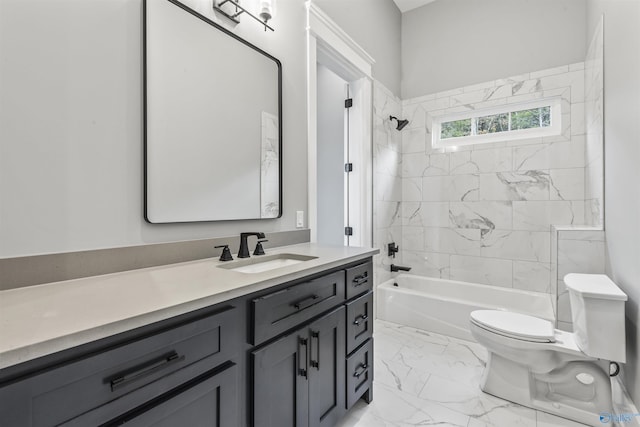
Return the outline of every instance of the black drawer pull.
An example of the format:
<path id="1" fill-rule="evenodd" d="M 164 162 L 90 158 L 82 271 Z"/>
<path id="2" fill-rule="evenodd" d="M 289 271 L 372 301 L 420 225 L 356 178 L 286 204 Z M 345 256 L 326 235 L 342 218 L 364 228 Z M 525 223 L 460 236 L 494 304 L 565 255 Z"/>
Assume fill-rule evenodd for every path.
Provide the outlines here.
<path id="1" fill-rule="evenodd" d="M 353 278 L 352 282 L 354 283 L 354 286 L 359 286 L 363 284 L 368 282 L 368 278 L 367 275 L 361 275 Z"/>
<path id="2" fill-rule="evenodd" d="M 314 304 L 314 301 L 319 298 L 319 296 L 314 294 L 314 295 L 307 297 L 292 304 L 297 310 L 303 309 L 308 307 Z"/>
<path id="3" fill-rule="evenodd" d="M 308 356 L 307 343 L 307 339 L 298 337 L 298 375 L 305 376 L 303 377 L 308 378 Z M 304 360 L 301 356 L 302 352 L 301 346 L 305 346 L 305 353 Z M 300 367 L 301 363 L 301 359 L 302 360 L 306 361 L 304 367 Z"/>
<path id="4" fill-rule="evenodd" d="M 355 325 L 361 325 L 359 324 L 363 321 L 365 321 L 368 319 L 368 315 L 364 314 L 365 315 L 360 315 L 356 317 L 353 323 Z"/>
<path id="5" fill-rule="evenodd" d="M 134 371 L 119 375 L 110 381 L 111 391 L 114 392 L 131 383 L 139 380 L 160 371 L 170 367 L 186 359 L 185 356 L 179 356 L 175 351 L 159 359 L 155 359 L 147 364 Z"/>
<path id="6" fill-rule="evenodd" d="M 359 372 L 355 372 L 354 374 L 354 377 L 358 378 L 363 374 L 368 371 L 369 366 L 367 365 L 369 364 L 363 363 L 365 364 L 360 364 L 359 367 L 363 369 Z"/>
<path id="7" fill-rule="evenodd" d="M 319 370 L 319 366 L 320 346 L 320 335 L 319 331 L 311 331 L 310 349 L 309 351 L 311 355 L 310 365 L 318 370 Z M 317 339 L 316 355 L 316 359 L 314 361 L 313 358 L 313 338 Z"/>

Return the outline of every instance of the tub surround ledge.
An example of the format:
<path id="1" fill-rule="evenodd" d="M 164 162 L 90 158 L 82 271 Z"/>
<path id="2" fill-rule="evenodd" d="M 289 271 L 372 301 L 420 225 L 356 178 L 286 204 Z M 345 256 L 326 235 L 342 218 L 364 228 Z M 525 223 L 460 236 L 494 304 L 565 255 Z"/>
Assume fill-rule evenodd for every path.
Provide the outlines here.
<path id="1" fill-rule="evenodd" d="M 306 243 L 269 250 L 269 254 L 289 253 L 317 257 L 311 260 L 265 272 L 249 274 L 218 268 L 221 262 L 214 258 L 161 266 L 13 289 L 0 292 L 0 370 L 44 356 L 229 300 L 352 262 L 362 260 L 379 253 L 379 249 L 348 247 L 330 247 Z"/>

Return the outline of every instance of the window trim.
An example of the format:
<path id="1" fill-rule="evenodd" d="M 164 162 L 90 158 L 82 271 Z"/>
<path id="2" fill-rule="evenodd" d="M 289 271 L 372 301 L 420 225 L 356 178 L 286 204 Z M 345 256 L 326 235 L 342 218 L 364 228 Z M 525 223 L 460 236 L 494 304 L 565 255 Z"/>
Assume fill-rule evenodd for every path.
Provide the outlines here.
<path id="1" fill-rule="evenodd" d="M 560 135 L 562 131 L 562 98 L 554 97 L 522 102 L 505 104 L 490 108 L 466 111 L 459 113 L 446 114 L 432 117 L 431 129 L 432 133 L 432 148 L 449 148 L 469 145 L 512 141 L 525 139 Z M 442 123 L 466 119 L 475 119 L 486 116 L 520 111 L 547 106 L 551 107 L 550 115 L 551 125 L 546 127 L 523 129 L 477 135 L 473 135 L 441 139 L 441 127 Z"/>

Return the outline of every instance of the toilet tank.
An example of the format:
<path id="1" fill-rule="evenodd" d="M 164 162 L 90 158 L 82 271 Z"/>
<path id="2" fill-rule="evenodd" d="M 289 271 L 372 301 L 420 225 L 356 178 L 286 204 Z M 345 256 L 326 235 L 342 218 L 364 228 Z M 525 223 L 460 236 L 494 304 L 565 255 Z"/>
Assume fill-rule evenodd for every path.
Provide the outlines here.
<path id="1" fill-rule="evenodd" d="M 575 339 L 578 346 L 584 353 L 592 357 L 613 361 L 626 362 L 625 323 L 625 303 L 628 296 L 612 281 L 604 274 L 584 274 L 570 273 L 563 278 L 569 293 Z"/>

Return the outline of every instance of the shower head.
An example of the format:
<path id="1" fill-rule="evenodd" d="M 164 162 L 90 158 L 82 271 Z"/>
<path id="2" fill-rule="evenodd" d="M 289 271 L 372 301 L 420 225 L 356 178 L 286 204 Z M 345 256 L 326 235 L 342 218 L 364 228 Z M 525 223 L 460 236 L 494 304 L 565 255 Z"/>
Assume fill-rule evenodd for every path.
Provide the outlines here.
<path id="1" fill-rule="evenodd" d="M 396 130 L 400 131 L 409 124 L 409 121 L 405 119 L 405 120 L 400 119 L 396 118 L 398 117 L 390 116 L 390 120 L 395 120 L 397 121 L 397 125 Z"/>

